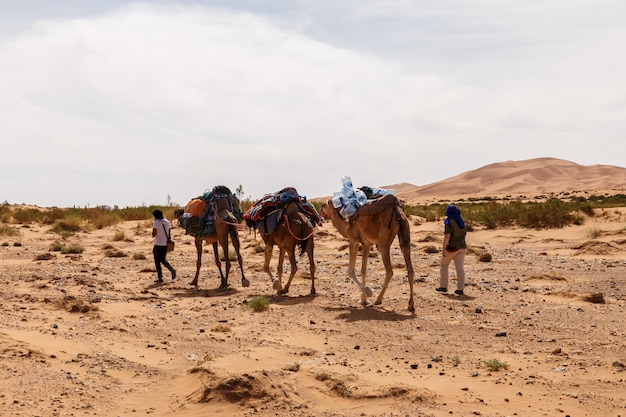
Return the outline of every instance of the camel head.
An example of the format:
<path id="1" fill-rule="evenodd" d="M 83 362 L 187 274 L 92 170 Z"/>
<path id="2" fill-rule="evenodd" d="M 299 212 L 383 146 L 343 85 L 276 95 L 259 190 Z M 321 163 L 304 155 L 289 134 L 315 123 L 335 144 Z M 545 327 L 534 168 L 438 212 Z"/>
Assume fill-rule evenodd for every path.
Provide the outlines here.
<path id="1" fill-rule="evenodd" d="M 174 219 L 180 219 L 180 216 L 181 218 L 184 212 L 184 210 L 183 208 L 179 208 L 174 211 L 173 216 Z"/>
<path id="2" fill-rule="evenodd" d="M 330 219 L 332 214 L 332 210 L 334 210 L 331 200 L 328 200 L 321 206 L 320 213 L 325 219 Z"/>

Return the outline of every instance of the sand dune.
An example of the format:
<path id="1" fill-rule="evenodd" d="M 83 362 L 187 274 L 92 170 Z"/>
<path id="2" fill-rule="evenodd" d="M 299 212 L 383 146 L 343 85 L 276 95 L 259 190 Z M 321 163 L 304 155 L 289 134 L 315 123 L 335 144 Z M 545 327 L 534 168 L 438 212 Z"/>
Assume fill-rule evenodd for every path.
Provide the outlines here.
<path id="1" fill-rule="evenodd" d="M 399 197 L 406 200 L 419 200 L 437 198 L 445 198 L 453 200 L 472 197 L 523 196 L 532 197 L 538 195 L 570 193 L 600 194 L 605 193 L 613 194 L 626 192 L 626 168 L 607 165 L 580 165 L 573 162 L 552 158 L 537 158 L 526 160 L 494 163 L 430 184 L 419 186 L 406 183 L 385 186 L 396 189 Z"/>

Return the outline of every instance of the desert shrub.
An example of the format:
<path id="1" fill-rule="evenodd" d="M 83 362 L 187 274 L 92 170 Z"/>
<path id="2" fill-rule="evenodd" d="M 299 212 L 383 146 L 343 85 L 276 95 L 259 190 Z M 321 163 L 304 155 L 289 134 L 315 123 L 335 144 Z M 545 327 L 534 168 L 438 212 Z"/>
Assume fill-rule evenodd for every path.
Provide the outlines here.
<path id="1" fill-rule="evenodd" d="M 135 260 L 145 260 L 146 258 L 146 257 L 143 253 L 135 252 L 134 254 L 133 252 L 132 259 Z"/>
<path id="2" fill-rule="evenodd" d="M 141 206 L 137 207 L 127 207 L 119 210 L 119 214 L 121 219 L 125 221 L 138 220 L 144 220 L 153 218 L 152 213 L 155 209 L 159 208 L 163 210 L 165 217 L 170 218 L 171 214 L 166 214 L 166 210 L 161 207 L 153 206 Z"/>
<path id="3" fill-rule="evenodd" d="M 62 244 L 58 242 L 55 242 L 49 247 L 49 251 L 62 251 L 63 246 Z"/>
<path id="4" fill-rule="evenodd" d="M 590 217 L 593 217 L 595 214 L 594 209 L 592 205 L 588 203 L 584 203 L 579 206 L 578 210 Z"/>
<path id="5" fill-rule="evenodd" d="M 44 219 L 40 222 L 48 225 L 53 224 L 57 221 L 63 219 L 67 217 L 67 211 L 56 207 L 53 207 L 45 212 Z M 80 219 L 80 214 L 74 214 L 71 218 Z"/>
<path id="6" fill-rule="evenodd" d="M 55 221 L 50 231 L 55 233 L 62 234 L 65 232 L 71 234 L 78 232 L 82 230 L 81 225 L 81 219 L 77 217 L 72 217 L 67 219 L 60 219 Z"/>
<path id="7" fill-rule="evenodd" d="M 498 371 L 502 369 L 506 369 L 505 370 L 509 368 L 509 364 L 507 363 L 494 358 L 494 359 L 487 360 L 483 361 L 483 364 L 491 371 Z"/>
<path id="8" fill-rule="evenodd" d="M 112 239 L 114 241 L 121 241 L 125 240 L 126 236 L 124 231 L 116 231 Z"/>
<path id="9" fill-rule="evenodd" d="M 523 227 L 532 228 L 559 228 L 567 225 L 571 223 L 570 205 L 558 199 L 553 198 L 544 203 L 527 203 L 519 216 L 518 224 Z"/>
<path id="10" fill-rule="evenodd" d="M 4 225 L 0 226 L 0 236 L 16 236 L 20 234 L 20 232 L 15 228 L 8 225 Z"/>
<path id="11" fill-rule="evenodd" d="M 127 255 L 125 252 L 112 248 L 105 251 L 105 256 L 112 258 L 117 258 L 126 257 Z"/>
<path id="12" fill-rule="evenodd" d="M 229 326 L 225 324 L 221 324 L 221 323 L 212 328 L 211 331 L 216 332 L 222 332 L 224 333 L 233 331 L 231 330 L 233 329 Z"/>
<path id="13" fill-rule="evenodd" d="M 3 242 L 1 246 L 5 247 L 10 245 L 9 244 L 9 243 L 5 241 L 6 242 Z"/>
<path id="14" fill-rule="evenodd" d="M 121 220 L 119 216 L 113 213 L 104 213 L 92 219 L 89 219 L 89 222 L 97 229 L 103 229 L 107 227 L 113 226 L 119 223 Z"/>
<path id="15" fill-rule="evenodd" d="M 14 221 L 20 224 L 33 223 L 43 223 L 44 217 L 45 219 L 45 214 L 42 210 L 34 208 L 28 208 L 26 209 L 18 209 L 13 212 L 12 217 Z"/>
<path id="16" fill-rule="evenodd" d="M 251 309 L 257 312 L 260 312 L 265 311 L 269 309 L 269 301 L 270 301 L 267 297 L 261 296 L 256 296 L 246 304 Z"/>
<path id="17" fill-rule="evenodd" d="M 596 239 L 602 235 L 602 230 L 595 227 L 594 227 L 590 229 L 589 228 L 588 235 L 590 239 Z"/>
<path id="18" fill-rule="evenodd" d="M 78 245 L 70 245 L 68 246 L 62 246 L 61 251 L 62 254 L 80 254 L 84 252 L 84 248 L 82 246 Z"/>

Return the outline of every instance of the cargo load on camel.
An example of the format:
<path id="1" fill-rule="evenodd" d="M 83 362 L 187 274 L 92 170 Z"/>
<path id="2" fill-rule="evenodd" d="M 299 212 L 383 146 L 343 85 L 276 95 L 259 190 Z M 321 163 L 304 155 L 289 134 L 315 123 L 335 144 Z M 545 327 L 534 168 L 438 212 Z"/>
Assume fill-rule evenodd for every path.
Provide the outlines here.
<path id="1" fill-rule="evenodd" d="M 237 220 L 241 221 L 243 214 L 239 206 L 237 198 L 226 186 L 216 186 L 211 190 L 206 190 L 204 194 L 193 199 L 188 202 L 179 218 L 179 224 L 186 232 L 186 234 L 203 238 L 215 234 L 214 216 L 222 208 L 221 205 L 227 205 L 229 210 L 234 214 Z"/>
<path id="2" fill-rule="evenodd" d="M 267 235 L 273 233 L 279 225 L 282 219 L 282 212 L 289 202 L 296 202 L 299 206 L 301 211 L 310 219 L 314 226 L 323 223 L 323 220 L 315 208 L 304 196 L 300 196 L 295 188 L 291 187 L 287 187 L 273 194 L 267 194 L 260 199 L 243 214 L 243 218 L 249 227 L 258 229 L 262 233 Z"/>
<path id="3" fill-rule="evenodd" d="M 343 184 L 341 191 L 335 192 L 331 201 L 334 207 L 340 209 L 340 215 L 346 219 L 350 219 L 357 211 L 361 212 L 363 207 L 368 206 L 388 195 L 393 195 L 395 198 L 395 190 L 365 186 L 355 189 L 350 176 L 345 176 L 341 178 Z"/>

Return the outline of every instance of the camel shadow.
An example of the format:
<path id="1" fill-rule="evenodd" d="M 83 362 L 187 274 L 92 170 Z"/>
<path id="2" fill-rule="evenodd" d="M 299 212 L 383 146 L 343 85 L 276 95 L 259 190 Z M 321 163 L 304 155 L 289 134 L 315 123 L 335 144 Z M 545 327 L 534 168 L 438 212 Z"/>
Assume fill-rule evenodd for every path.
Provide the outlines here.
<path id="1" fill-rule="evenodd" d="M 312 302 L 316 298 L 316 294 L 299 295 L 295 296 L 291 296 L 284 294 L 279 295 L 275 294 L 268 297 L 271 304 L 275 304 L 283 306 L 290 306 L 304 304 Z"/>
<path id="2" fill-rule="evenodd" d="M 187 289 L 173 294 L 176 297 L 186 298 L 203 297 L 222 297 L 234 295 L 240 292 L 235 288 L 230 287 L 224 288 L 219 287 L 211 289 L 200 289 L 193 287 Z"/>
<path id="3" fill-rule="evenodd" d="M 405 314 L 400 314 L 394 311 L 383 310 L 372 305 L 361 307 L 335 308 L 326 308 L 327 311 L 340 311 L 344 312 L 340 314 L 335 318 L 349 322 L 353 322 L 373 320 L 384 321 L 402 321 L 415 319 L 415 313 L 408 312 Z"/>

